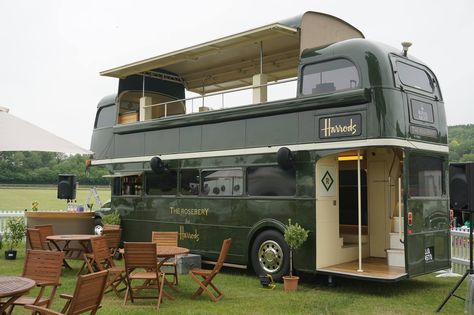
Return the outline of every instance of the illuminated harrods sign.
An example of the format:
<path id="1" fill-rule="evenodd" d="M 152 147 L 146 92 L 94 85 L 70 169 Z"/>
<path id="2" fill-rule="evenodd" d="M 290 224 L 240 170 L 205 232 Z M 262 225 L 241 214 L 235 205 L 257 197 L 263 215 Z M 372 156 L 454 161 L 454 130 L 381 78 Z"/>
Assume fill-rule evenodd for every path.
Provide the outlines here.
<path id="1" fill-rule="evenodd" d="M 342 137 L 357 136 L 361 135 L 362 126 L 360 113 L 355 115 L 340 116 L 330 117 L 324 117 L 319 119 L 319 124 L 320 128 L 319 133 L 319 139 Z"/>

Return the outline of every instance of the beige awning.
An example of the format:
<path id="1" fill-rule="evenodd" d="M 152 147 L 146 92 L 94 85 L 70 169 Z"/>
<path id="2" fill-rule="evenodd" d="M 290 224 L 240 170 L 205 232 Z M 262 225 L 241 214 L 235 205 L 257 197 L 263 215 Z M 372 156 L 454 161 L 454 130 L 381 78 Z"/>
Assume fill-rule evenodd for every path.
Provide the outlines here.
<path id="1" fill-rule="evenodd" d="M 162 69 L 176 74 L 179 81 L 183 82 L 187 90 L 202 94 L 251 85 L 253 75 L 260 73 L 261 69 L 261 46 L 263 54 L 263 71 L 268 77 L 268 81 L 273 81 L 296 77 L 299 57 L 303 48 L 320 46 L 348 38 L 363 37 L 362 33 L 349 24 L 335 17 L 326 14 L 314 12 L 307 12 L 302 16 L 288 20 L 272 24 L 212 41 L 108 70 L 101 72 L 101 75 L 119 78 L 124 78 L 131 75 L 154 75 L 153 71 L 158 72 Z"/>
<path id="2" fill-rule="evenodd" d="M 0 152 L 5 151 L 31 151 L 54 152 L 59 152 L 77 154 L 92 154 L 92 152 L 81 147 L 33 124 L 17 117 L 9 113 L 9 109 L 5 107 L 0 106 Z"/>

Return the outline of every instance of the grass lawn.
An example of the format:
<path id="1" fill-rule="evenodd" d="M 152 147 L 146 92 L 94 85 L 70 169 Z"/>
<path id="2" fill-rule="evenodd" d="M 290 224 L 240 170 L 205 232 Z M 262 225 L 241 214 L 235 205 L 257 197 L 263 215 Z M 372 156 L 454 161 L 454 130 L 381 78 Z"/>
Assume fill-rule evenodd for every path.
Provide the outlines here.
<path id="1" fill-rule="evenodd" d="M 31 210 L 32 202 L 36 200 L 39 202 L 39 210 L 66 210 L 67 206 L 66 200 L 57 199 L 57 186 L 48 186 L 34 187 L 28 186 L 30 187 L 0 187 L 0 210 L 22 210 L 26 209 Z M 89 192 L 89 187 L 79 187 L 76 194 L 78 204 L 84 204 Z M 110 199 L 110 188 L 106 187 L 100 187 L 102 188 L 97 188 L 100 198 L 103 203 Z M 94 210 L 99 209 L 92 196 L 92 201 L 94 201 Z"/>
<path id="2" fill-rule="evenodd" d="M 224 292 L 225 297 L 217 303 L 212 302 L 206 294 L 195 300 L 189 298 L 198 286 L 186 275 L 181 275 L 179 282 L 179 293 L 170 292 L 176 299 L 172 301 L 165 299 L 158 313 L 153 305 L 154 301 L 140 300 L 133 305 L 123 306 L 122 299 L 117 298 L 112 292 L 105 296 L 98 314 L 125 314 L 129 315 L 152 314 L 313 314 L 432 314 L 460 278 L 436 278 L 435 273 L 396 283 L 382 283 L 341 279 L 336 279 L 336 287 L 331 288 L 326 285 L 326 277 L 306 276 L 298 291 L 293 293 L 285 293 L 280 282 L 274 290 L 262 289 L 256 277 L 241 270 L 225 269 L 215 279 L 215 283 Z M 80 261 L 72 261 L 73 271 L 63 269 L 61 281 L 52 309 L 60 311 L 64 303 L 58 296 L 62 293 L 73 293 L 76 279 L 76 273 L 81 265 Z M 0 256 L 0 275 L 20 275 L 23 267 L 24 247 L 19 250 L 19 256 L 16 261 L 4 261 L 3 250 Z M 440 314 L 463 314 L 464 306 L 463 301 L 452 297 Z M 466 281 L 457 292 L 462 297 L 466 292 Z M 30 314 L 21 308 L 17 308 L 14 314 Z"/>

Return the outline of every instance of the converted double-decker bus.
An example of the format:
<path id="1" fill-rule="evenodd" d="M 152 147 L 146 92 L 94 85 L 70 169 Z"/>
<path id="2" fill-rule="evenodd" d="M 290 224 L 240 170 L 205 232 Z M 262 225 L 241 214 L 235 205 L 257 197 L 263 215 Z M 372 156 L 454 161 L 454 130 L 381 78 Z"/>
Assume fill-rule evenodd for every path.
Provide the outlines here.
<path id="1" fill-rule="evenodd" d="M 149 241 L 153 230 L 178 231 L 180 245 L 189 248 L 206 262 L 216 261 L 224 237 L 233 240 L 226 262 L 230 266 L 254 269 L 256 274 L 269 274 L 278 279 L 289 270 L 289 249 L 284 240 L 284 231 L 289 219 L 310 231 L 308 239 L 294 254 L 294 266 L 298 271 L 382 281 L 395 281 L 450 267 L 449 218 L 447 188 L 448 152 L 445 110 L 438 80 L 427 65 L 407 53 L 409 44 L 397 49 L 366 39 L 358 29 L 335 17 L 317 12 L 307 12 L 301 16 L 105 71 L 101 75 L 119 78 L 118 92 L 101 100 L 98 105 L 91 146 L 94 153 L 91 166 L 107 166 L 112 188 L 111 207 L 121 214 L 124 241 Z M 283 91 L 292 91 L 282 99 L 273 99 L 273 94 L 281 95 Z M 232 99 L 238 103 L 229 106 Z"/>

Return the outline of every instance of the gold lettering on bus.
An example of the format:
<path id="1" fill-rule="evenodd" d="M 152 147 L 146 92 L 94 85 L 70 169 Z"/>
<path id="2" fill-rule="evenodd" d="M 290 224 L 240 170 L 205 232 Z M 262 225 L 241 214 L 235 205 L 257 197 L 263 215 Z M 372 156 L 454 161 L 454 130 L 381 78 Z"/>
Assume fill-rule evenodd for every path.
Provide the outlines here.
<path id="1" fill-rule="evenodd" d="M 174 207 L 170 207 L 170 213 L 172 214 L 184 216 L 207 216 L 209 211 L 209 208 L 184 208 Z"/>
<path id="2" fill-rule="evenodd" d="M 179 228 L 179 239 L 182 240 L 192 240 L 196 242 L 199 242 L 199 234 L 195 228 L 193 232 L 186 232 L 183 225 L 180 225 Z"/>
<path id="3" fill-rule="evenodd" d="M 348 124 L 342 125 L 344 124 L 340 124 L 332 125 L 331 122 L 331 118 L 325 118 L 324 121 L 324 126 L 325 127 L 320 130 L 324 132 L 324 137 L 328 137 L 340 134 L 349 134 L 353 135 L 357 133 L 357 124 L 354 123 L 352 117 L 350 120 Z"/>

